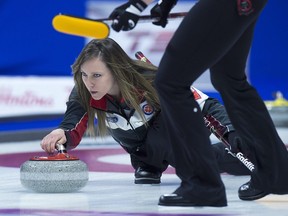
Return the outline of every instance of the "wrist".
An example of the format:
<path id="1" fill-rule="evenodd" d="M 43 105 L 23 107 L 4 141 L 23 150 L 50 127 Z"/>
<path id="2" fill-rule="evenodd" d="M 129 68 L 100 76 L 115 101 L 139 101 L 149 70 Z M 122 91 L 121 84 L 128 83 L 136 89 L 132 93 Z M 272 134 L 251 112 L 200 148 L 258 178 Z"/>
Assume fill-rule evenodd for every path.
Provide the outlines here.
<path id="1" fill-rule="evenodd" d="M 130 5 L 131 4 L 127 9 L 126 11 L 137 15 L 140 15 L 142 11 L 144 11 L 147 7 L 148 5 L 144 2 L 141 0 L 129 0 Z"/>

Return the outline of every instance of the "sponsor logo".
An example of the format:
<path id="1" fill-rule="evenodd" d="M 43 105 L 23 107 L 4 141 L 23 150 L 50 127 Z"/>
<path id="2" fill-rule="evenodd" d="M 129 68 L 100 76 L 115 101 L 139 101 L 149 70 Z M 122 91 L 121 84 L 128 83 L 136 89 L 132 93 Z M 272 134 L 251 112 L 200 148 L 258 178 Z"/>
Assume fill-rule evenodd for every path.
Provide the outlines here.
<path id="1" fill-rule="evenodd" d="M 151 115 L 154 111 L 153 107 L 148 104 L 144 104 L 146 105 L 143 105 L 142 109 L 145 115 Z"/>
<path id="2" fill-rule="evenodd" d="M 107 122 L 114 123 L 118 122 L 118 117 L 114 116 L 115 117 L 107 117 Z"/>
<path id="3" fill-rule="evenodd" d="M 243 153 L 239 152 L 236 154 L 236 156 L 248 169 L 252 172 L 255 168 L 254 164 L 248 160 L 248 159 L 243 156 Z"/>

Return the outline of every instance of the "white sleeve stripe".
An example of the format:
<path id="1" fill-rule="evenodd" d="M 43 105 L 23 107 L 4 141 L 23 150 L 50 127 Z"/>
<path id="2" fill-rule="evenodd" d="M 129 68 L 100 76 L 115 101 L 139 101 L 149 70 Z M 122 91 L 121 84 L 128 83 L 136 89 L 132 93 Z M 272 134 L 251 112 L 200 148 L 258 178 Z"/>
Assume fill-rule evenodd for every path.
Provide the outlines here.
<path id="1" fill-rule="evenodd" d="M 134 6 L 132 5 L 126 9 L 126 11 L 139 16 L 141 13 L 141 11 L 137 8 Z"/>

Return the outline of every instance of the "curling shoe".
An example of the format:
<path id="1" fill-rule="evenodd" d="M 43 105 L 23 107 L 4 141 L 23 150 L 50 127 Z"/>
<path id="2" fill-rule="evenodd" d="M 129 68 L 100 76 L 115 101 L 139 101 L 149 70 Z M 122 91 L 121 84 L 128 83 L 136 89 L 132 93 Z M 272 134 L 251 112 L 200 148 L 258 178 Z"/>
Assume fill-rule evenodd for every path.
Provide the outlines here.
<path id="1" fill-rule="evenodd" d="M 173 206 L 192 207 L 208 206 L 219 207 L 223 207 L 227 206 L 227 202 L 226 200 L 222 201 L 211 202 L 207 201 L 208 202 L 200 201 L 201 202 L 197 201 L 188 199 L 174 193 L 172 194 L 167 194 L 160 196 L 158 205 L 165 206 Z"/>
<path id="2" fill-rule="evenodd" d="M 158 171 L 154 171 L 140 167 L 138 167 L 135 172 L 135 178 L 134 183 L 137 184 L 159 184 L 161 183 L 161 179 L 162 173 Z"/>
<path id="3" fill-rule="evenodd" d="M 238 195 L 241 200 L 250 201 L 256 200 L 262 198 L 267 195 L 269 194 L 269 193 L 259 189 L 256 189 L 253 185 L 251 181 L 248 181 L 248 182 L 244 184 L 241 186 L 240 187 L 238 191 Z"/>

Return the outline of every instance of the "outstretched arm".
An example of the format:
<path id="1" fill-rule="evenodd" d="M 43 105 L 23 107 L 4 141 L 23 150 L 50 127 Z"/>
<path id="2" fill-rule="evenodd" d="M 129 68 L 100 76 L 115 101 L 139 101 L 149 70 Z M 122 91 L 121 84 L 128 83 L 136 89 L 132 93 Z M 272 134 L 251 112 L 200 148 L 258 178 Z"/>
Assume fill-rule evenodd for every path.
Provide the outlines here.
<path id="1" fill-rule="evenodd" d="M 43 138 L 40 144 L 42 149 L 48 153 L 53 153 L 56 148 L 56 144 L 61 144 L 65 145 L 67 149 L 75 148 L 79 143 L 86 129 L 86 125 L 87 123 L 85 117 L 86 112 L 81 103 L 78 96 L 76 87 L 74 87 L 72 91 L 66 104 L 67 106 L 65 114 L 63 119 L 58 128 L 52 131 Z"/>

